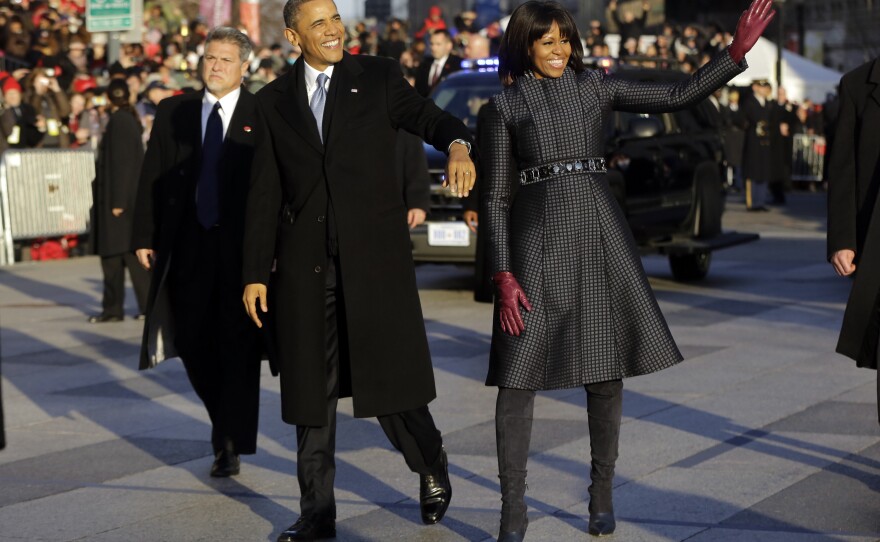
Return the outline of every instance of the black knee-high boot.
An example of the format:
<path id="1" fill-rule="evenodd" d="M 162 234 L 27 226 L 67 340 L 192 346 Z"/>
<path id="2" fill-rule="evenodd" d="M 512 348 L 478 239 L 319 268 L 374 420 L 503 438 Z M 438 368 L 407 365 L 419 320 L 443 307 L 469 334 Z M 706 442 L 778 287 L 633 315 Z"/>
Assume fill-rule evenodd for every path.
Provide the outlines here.
<path id="1" fill-rule="evenodd" d="M 600 536 L 613 533 L 616 526 L 613 509 L 612 490 L 615 464 L 618 456 L 618 445 L 622 412 L 622 380 L 615 380 L 586 385 L 591 453 L 591 484 L 589 488 L 590 499 L 589 508 L 590 517 L 588 530 L 591 535 Z"/>
<path id="2" fill-rule="evenodd" d="M 524 498 L 526 486 L 527 463 L 532 425 L 535 392 L 530 390 L 519 390 L 500 387 L 496 405 L 496 439 L 502 502 L 501 520 L 499 542 L 522 542 L 528 524 L 527 509 Z"/>

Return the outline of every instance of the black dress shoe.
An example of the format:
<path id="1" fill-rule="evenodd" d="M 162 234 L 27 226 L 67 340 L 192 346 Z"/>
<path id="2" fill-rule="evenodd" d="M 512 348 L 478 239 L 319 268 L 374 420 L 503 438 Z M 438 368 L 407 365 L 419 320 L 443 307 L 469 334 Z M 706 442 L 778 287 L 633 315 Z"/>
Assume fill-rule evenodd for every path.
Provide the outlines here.
<path id="1" fill-rule="evenodd" d="M 420 475 L 420 500 L 421 518 L 424 523 L 429 525 L 438 523 L 446 513 L 451 499 L 451 486 L 448 474 L 448 464 L 445 450 L 441 448 L 438 471 L 431 475 Z"/>
<path id="2" fill-rule="evenodd" d="M 332 538 L 336 538 L 335 519 L 327 517 L 314 515 L 302 516 L 292 525 L 278 536 L 277 542 L 309 541 Z"/>
<path id="3" fill-rule="evenodd" d="M 123 316 L 108 315 L 104 314 L 98 314 L 100 315 L 95 315 L 88 318 L 88 323 L 100 323 L 115 322 L 119 322 L 123 321 Z"/>
<path id="4" fill-rule="evenodd" d="M 227 449 L 224 449 L 216 453 L 215 458 L 210 471 L 210 476 L 215 477 L 227 477 L 240 474 L 240 459 L 239 455 Z"/>
<path id="5" fill-rule="evenodd" d="M 602 513 L 591 513 L 589 519 L 588 531 L 591 536 L 604 536 L 613 534 L 616 527 L 616 523 L 613 512 L 604 512 Z"/>

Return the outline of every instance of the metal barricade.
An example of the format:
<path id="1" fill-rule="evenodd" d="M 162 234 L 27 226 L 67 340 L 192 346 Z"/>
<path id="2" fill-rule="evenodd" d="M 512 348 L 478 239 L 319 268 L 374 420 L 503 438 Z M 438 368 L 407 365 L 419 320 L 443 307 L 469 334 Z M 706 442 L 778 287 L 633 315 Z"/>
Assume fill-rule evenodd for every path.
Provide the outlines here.
<path id="1" fill-rule="evenodd" d="M 89 231 L 92 196 L 91 182 L 95 177 L 95 156 L 91 150 L 56 150 L 40 149 L 24 150 L 8 149 L 0 159 L 0 224 L 3 230 L 0 251 L 0 265 L 14 263 L 13 241 L 46 237 L 55 237 L 71 234 L 83 234 Z"/>
<path id="2" fill-rule="evenodd" d="M 826 148 L 826 141 L 824 136 L 809 135 L 803 134 L 795 134 L 793 138 L 792 169 L 792 173 L 791 177 L 793 181 L 822 181 L 823 177 Z"/>

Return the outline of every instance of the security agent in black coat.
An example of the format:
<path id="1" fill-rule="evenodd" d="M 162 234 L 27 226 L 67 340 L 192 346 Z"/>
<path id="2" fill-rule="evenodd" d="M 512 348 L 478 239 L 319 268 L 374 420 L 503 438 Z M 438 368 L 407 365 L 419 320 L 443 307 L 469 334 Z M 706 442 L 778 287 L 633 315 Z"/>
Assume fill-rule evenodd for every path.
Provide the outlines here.
<path id="1" fill-rule="evenodd" d="M 433 31 L 430 40 L 431 56 L 423 60 L 417 69 L 415 77 L 415 88 L 421 96 L 428 96 L 437 84 L 443 80 L 449 75 L 461 69 L 462 58 L 452 53 L 453 42 L 448 30 L 442 29 Z"/>
<path id="2" fill-rule="evenodd" d="M 279 542 L 335 536 L 334 464 L 336 407 L 339 397 L 351 396 L 355 417 L 376 417 L 391 442 L 402 453 L 408 467 L 420 476 L 420 503 L 423 523 L 437 523 L 445 514 L 451 494 L 442 439 L 426 406 L 436 395 L 430 357 L 416 283 L 404 202 L 395 171 L 397 129 L 406 129 L 449 154 L 449 179 L 462 196 L 473 186 L 474 170 L 467 148 L 468 130 L 462 123 L 421 96 L 403 79 L 399 64 L 388 59 L 344 53 L 342 47 L 345 31 L 332 0 L 289 1 L 285 9 L 286 37 L 304 53 L 291 71 L 266 86 L 257 96 L 259 118 L 257 152 L 248 201 L 245 241 L 245 300 L 254 322 L 262 326 L 257 306 L 272 315 L 276 328 L 283 420 L 297 426 L 297 475 L 301 493 L 300 519 L 278 537 Z M 269 287 L 274 291 L 270 303 L 265 303 Z M 269 285 L 274 260 L 276 271 Z"/>
<path id="3" fill-rule="evenodd" d="M 857 366 L 877 370 L 880 339 L 880 306 L 877 299 L 880 294 L 880 222 L 877 215 L 878 195 L 880 191 L 880 147 L 877 143 L 880 138 L 880 57 L 844 75 L 840 84 L 840 112 L 830 159 L 828 191 L 828 259 L 841 276 L 855 275 L 836 351 L 857 361 Z M 878 378 L 878 417 L 880 417 L 880 378 Z"/>
<path id="4" fill-rule="evenodd" d="M 104 282 L 102 312 L 89 318 L 90 323 L 122 321 L 125 295 L 125 269 L 129 270 L 140 314 L 145 312 L 151 275 L 138 263 L 131 246 L 137 185 L 144 155 L 142 136 L 143 128 L 135 110 L 130 104 L 130 93 L 125 81 L 116 79 L 109 84 L 107 94 L 112 112 L 100 143 L 96 165 L 96 177 L 93 184 L 92 234 L 97 254 L 101 256 L 101 264 Z"/>
<path id="5" fill-rule="evenodd" d="M 239 473 L 239 454 L 254 454 L 257 438 L 261 351 L 258 332 L 246 317 L 241 304 L 241 278 L 245 204 L 254 152 L 256 124 L 255 97 L 240 86 L 251 48 L 248 38 L 234 28 L 220 27 L 208 33 L 203 68 L 206 91 L 167 98 L 160 103 L 153 126 L 139 188 L 133 245 L 142 264 L 151 267 L 153 274 L 141 355 L 141 369 L 146 369 L 167 358 L 180 355 L 194 389 L 204 403 L 211 419 L 215 459 L 210 475 L 227 476 Z"/>
<path id="6" fill-rule="evenodd" d="M 772 102 L 770 115 L 771 139 L 771 146 L 773 157 L 771 161 L 771 176 L 768 186 L 771 198 L 770 202 L 775 205 L 784 205 L 786 201 L 785 193 L 791 188 L 793 144 L 793 135 L 800 122 L 797 117 L 797 107 L 787 100 L 787 95 L 785 89 L 781 87 L 777 90 L 778 98 Z"/>
<path id="7" fill-rule="evenodd" d="M 771 178 L 771 161 L 775 158 L 772 153 L 771 140 L 771 131 L 779 128 L 771 126 L 771 110 L 773 105 L 770 101 L 770 84 L 765 80 L 753 82 L 752 89 L 754 94 L 744 99 L 738 112 L 737 121 L 745 133 L 745 142 L 743 156 L 743 176 L 746 180 L 746 206 L 748 210 L 757 211 L 766 209 L 765 205 L 767 201 L 767 184 Z"/>

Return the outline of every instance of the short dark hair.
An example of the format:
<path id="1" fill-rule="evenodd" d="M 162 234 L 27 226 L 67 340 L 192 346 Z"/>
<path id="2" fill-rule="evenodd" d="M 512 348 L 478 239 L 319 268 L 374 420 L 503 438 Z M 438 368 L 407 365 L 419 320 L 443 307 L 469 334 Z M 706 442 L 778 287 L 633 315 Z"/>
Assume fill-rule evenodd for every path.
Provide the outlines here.
<path id="1" fill-rule="evenodd" d="M 225 42 L 237 45 L 239 51 L 240 61 L 243 63 L 248 60 L 253 49 L 253 45 L 249 37 L 240 31 L 234 28 L 225 26 L 219 26 L 212 29 L 207 35 L 205 43 L 205 47 L 213 41 Z"/>
<path id="2" fill-rule="evenodd" d="M 499 50 L 499 76 L 504 84 L 509 85 L 518 77 L 523 75 L 532 68 L 530 52 L 533 43 L 547 33 L 555 22 L 559 27 L 561 37 L 570 40 L 572 51 L 567 65 L 577 73 L 584 71 L 583 58 L 583 48 L 576 24 L 571 15 L 563 6 L 554 1 L 531 0 L 516 8 L 512 14 L 505 33 L 503 34 Z"/>
<path id="3" fill-rule="evenodd" d="M 283 9 L 283 13 L 284 23 L 286 28 L 294 29 L 300 10 L 301 6 L 312 0 L 287 0 Z"/>
<path id="4" fill-rule="evenodd" d="M 440 28 L 442 29 L 435 29 L 431 34 L 432 38 L 435 35 L 441 35 L 445 36 L 448 41 L 452 41 L 452 37 L 450 32 L 446 29 L 444 28 Z"/>

